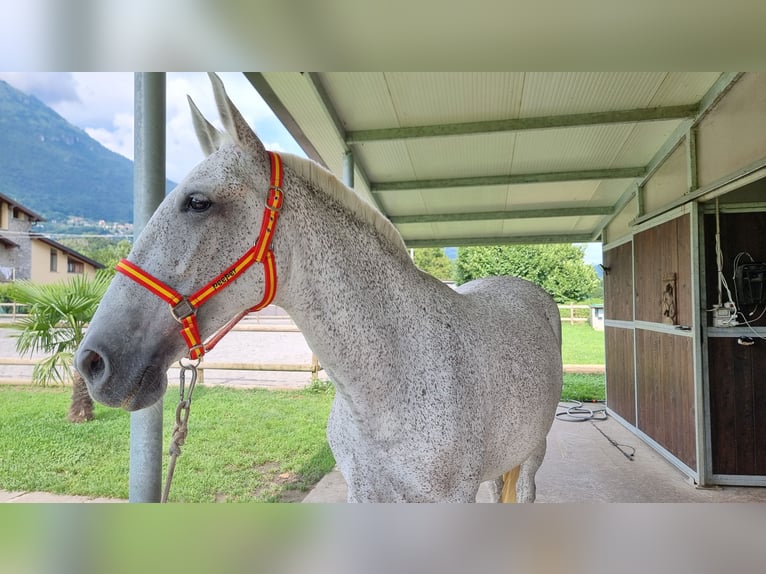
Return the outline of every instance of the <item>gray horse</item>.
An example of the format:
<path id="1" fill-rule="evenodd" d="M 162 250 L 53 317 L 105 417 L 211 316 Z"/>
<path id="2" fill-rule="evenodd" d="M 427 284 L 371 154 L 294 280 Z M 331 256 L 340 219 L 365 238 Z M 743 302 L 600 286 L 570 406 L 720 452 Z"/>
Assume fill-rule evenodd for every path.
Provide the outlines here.
<path id="1" fill-rule="evenodd" d="M 276 268 L 274 302 L 290 313 L 337 389 L 328 425 L 328 440 L 348 487 L 348 501 L 473 502 L 481 482 L 489 481 L 494 498 L 532 502 L 535 498 L 534 476 L 541 464 L 562 385 L 560 321 L 557 307 L 547 294 L 529 281 L 510 277 L 487 278 L 465 284 L 456 291 L 415 267 L 396 228 L 383 216 L 316 163 L 285 154 L 281 209 L 269 208 L 280 217 L 270 241 Z M 128 260 L 160 283 L 185 294 L 194 293 L 256 242 L 270 182 L 274 186 L 274 166 L 266 150 L 229 99 L 218 77 L 211 76 L 218 109 L 227 132 L 216 131 L 191 104 L 200 142 L 208 156 L 164 200 L 136 242 Z M 76 363 L 95 399 L 107 405 L 133 410 L 150 406 L 166 392 L 168 367 L 188 351 L 165 301 L 122 273 L 115 277 L 98 309 L 77 354 Z M 228 286 L 198 308 L 194 317 L 202 334 L 210 334 L 252 306 L 270 286 L 266 276 L 257 266 L 235 277 L 219 275 L 217 282 Z"/>

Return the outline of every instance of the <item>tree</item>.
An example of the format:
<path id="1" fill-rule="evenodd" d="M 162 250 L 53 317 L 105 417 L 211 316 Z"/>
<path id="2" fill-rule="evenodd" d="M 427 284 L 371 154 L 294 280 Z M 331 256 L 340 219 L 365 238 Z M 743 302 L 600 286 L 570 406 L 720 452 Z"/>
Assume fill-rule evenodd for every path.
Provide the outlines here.
<path id="1" fill-rule="evenodd" d="M 443 280 L 448 280 L 452 278 L 452 263 L 445 253 L 443 248 L 420 248 L 413 250 L 414 254 L 413 259 L 416 266 L 437 278 Z"/>
<path id="2" fill-rule="evenodd" d="M 60 238 L 61 243 L 85 256 L 98 262 L 104 265 L 106 269 L 113 269 L 120 259 L 126 258 L 131 249 L 132 245 L 129 239 L 122 239 L 99 237 L 94 237 L 80 238 L 76 237 L 74 238 Z"/>
<path id="3" fill-rule="evenodd" d="M 557 303 L 582 301 L 590 296 L 598 285 L 598 279 L 594 269 L 583 261 L 584 248 L 568 244 L 547 244 L 545 245 L 515 245 L 459 248 L 456 264 L 456 279 L 459 284 L 482 277 L 497 275 L 512 275 L 527 279 L 539 285 L 554 297 Z"/>
<path id="4" fill-rule="evenodd" d="M 93 280 L 81 274 L 65 282 L 41 285 L 26 281 L 18 281 L 10 291 L 15 301 L 28 306 L 28 315 L 15 327 L 20 330 L 16 342 L 16 350 L 23 355 L 30 355 L 38 350 L 50 355 L 34 366 L 32 382 L 43 385 L 72 382 L 73 392 L 68 418 L 73 422 L 82 422 L 93 419 L 93 403 L 88 393 L 83 378 L 73 368 L 74 354 L 83 337 L 85 325 L 90 321 L 112 277 L 112 272 L 99 272 Z"/>

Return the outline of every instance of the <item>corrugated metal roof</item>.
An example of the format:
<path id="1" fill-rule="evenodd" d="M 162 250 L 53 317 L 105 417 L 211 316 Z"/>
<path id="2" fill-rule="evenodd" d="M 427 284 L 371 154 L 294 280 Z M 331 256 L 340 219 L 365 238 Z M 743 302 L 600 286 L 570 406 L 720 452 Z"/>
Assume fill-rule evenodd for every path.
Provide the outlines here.
<path id="1" fill-rule="evenodd" d="M 389 93 L 398 117 L 400 127 L 430 124 L 481 121 L 518 117 L 518 110 L 523 88 L 523 73 L 495 73 L 467 72 L 458 74 L 442 72 L 419 73 L 411 72 L 385 74 Z"/>
<path id="2" fill-rule="evenodd" d="M 716 72 L 478 73 L 415 73 L 352 72 L 346 73 L 250 73 L 246 74 L 311 157 L 341 175 L 344 153 L 352 152 L 356 162 L 355 190 L 374 202 L 397 226 L 409 245 L 534 241 L 579 241 L 598 238 L 606 222 L 615 216 L 614 209 L 635 187 L 672 138 L 691 125 L 705 102 L 712 101 L 712 94 L 735 76 Z"/>

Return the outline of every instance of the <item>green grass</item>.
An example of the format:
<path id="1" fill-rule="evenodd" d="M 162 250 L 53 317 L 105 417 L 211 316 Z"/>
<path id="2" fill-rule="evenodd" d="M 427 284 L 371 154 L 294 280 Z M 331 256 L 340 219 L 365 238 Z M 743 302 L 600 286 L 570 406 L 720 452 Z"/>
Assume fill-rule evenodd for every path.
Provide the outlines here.
<path id="1" fill-rule="evenodd" d="M 604 340 L 604 332 L 595 330 L 587 324 L 577 324 L 573 325 L 565 323 L 562 326 L 562 356 L 564 364 L 604 365 L 605 361 Z M 562 399 L 571 399 L 581 401 L 605 401 L 605 377 L 601 374 L 583 374 L 571 373 L 564 375 L 564 385 L 562 391 Z"/>
<path id="2" fill-rule="evenodd" d="M 562 325 L 562 356 L 564 364 L 604 364 L 605 360 L 604 345 L 604 332 L 595 330 L 587 324 L 578 324 L 572 325 L 566 323 Z"/>
<path id="3" fill-rule="evenodd" d="M 334 460 L 326 439 L 326 424 L 333 396 L 333 386 L 317 382 L 303 391 L 284 392 L 199 386 L 195 392 L 189 423 L 189 434 L 178 461 L 170 497 L 171 502 L 262 501 L 296 500 L 334 466 Z M 13 491 L 38 491 L 98 497 L 127 498 L 129 457 L 129 412 L 96 405 L 96 421 L 75 426 L 65 420 L 70 398 L 70 389 L 31 387 L 0 387 L 0 488 Z M 587 326 L 563 324 L 563 363 L 576 364 L 604 364 L 604 334 Z M 562 398 L 584 401 L 605 400 L 604 375 L 565 374 Z M 165 400 L 163 438 L 166 450 L 174 421 L 177 393 L 172 388 Z M 163 456 L 163 481 L 168 458 Z"/>
<path id="4" fill-rule="evenodd" d="M 178 460 L 170 497 L 172 502 L 271 501 L 296 499 L 334 466 L 334 460 L 326 440 L 326 423 L 332 400 L 332 393 L 304 392 L 274 392 L 262 390 L 237 390 L 203 387 L 196 388 L 192 406 L 187 441 Z M 69 390 L 33 387 L 0 387 L 0 488 L 13 491 L 42 491 L 99 497 L 127 498 L 129 455 L 129 413 L 96 405 L 96 421 L 77 425 L 67 422 L 65 417 L 69 402 Z M 163 438 L 167 446 L 175 415 L 175 394 L 172 388 L 165 400 Z M 167 462 L 166 455 L 163 459 L 163 480 Z"/>
<path id="5" fill-rule="evenodd" d="M 575 400 L 584 402 L 601 401 L 605 400 L 605 379 L 604 375 L 592 374 L 583 374 L 572 373 L 564 375 L 564 382 L 561 395 L 562 400 Z"/>

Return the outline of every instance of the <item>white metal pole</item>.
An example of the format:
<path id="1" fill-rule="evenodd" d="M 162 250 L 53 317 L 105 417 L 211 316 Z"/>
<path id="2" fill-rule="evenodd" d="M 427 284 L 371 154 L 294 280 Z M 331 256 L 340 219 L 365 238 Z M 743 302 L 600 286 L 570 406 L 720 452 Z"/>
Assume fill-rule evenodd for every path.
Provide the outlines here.
<path id="1" fill-rule="evenodd" d="M 135 112 L 134 159 L 134 237 L 138 237 L 156 208 L 165 197 L 165 162 L 166 84 L 165 73 L 134 73 L 134 108 Z M 159 400 L 154 406 L 130 413 L 129 502 L 160 502 L 161 490 L 163 401 Z"/>

